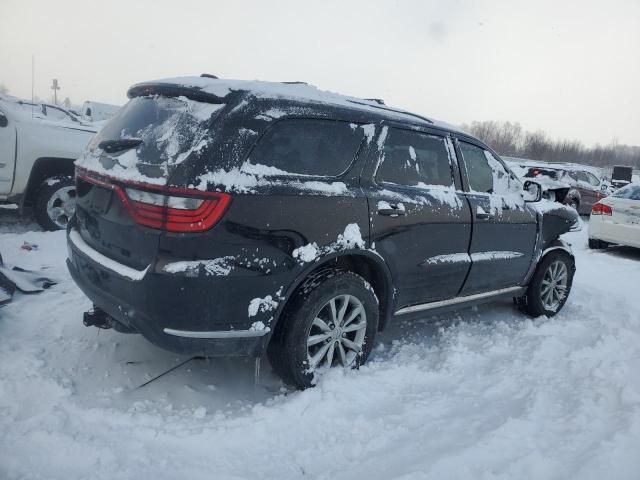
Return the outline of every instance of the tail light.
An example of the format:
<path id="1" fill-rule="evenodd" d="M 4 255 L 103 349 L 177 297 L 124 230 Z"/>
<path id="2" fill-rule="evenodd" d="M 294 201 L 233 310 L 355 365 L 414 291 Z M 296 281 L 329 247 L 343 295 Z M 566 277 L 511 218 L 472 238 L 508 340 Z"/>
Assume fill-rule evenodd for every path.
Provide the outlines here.
<path id="1" fill-rule="evenodd" d="M 609 206 L 605 204 L 598 202 L 593 205 L 591 212 L 591 215 L 606 215 L 611 216 L 612 214 L 612 208 Z"/>
<path id="2" fill-rule="evenodd" d="M 225 212 L 231 200 L 231 196 L 225 193 L 213 192 L 205 192 L 193 189 L 162 186 L 137 182 L 123 181 L 95 174 L 86 170 L 77 168 L 76 177 L 88 182 L 114 191 L 119 197 L 127 211 L 138 224 L 171 232 L 202 232 L 210 229 L 218 222 Z"/>

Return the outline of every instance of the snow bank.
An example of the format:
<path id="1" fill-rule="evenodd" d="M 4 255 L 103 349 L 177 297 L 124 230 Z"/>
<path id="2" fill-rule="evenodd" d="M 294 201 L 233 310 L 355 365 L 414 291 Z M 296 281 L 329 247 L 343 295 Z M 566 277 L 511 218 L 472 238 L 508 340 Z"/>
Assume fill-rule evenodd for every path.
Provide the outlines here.
<path id="1" fill-rule="evenodd" d="M 527 479 L 636 480 L 640 469 L 640 376 L 640 304 L 636 302 L 640 254 L 629 249 L 587 250 L 585 231 L 567 235 L 576 248 L 577 268 L 574 289 L 565 308 L 553 319 L 530 320 L 514 311 L 509 300 L 437 317 L 395 322 L 378 338 L 369 364 L 357 371 L 331 371 L 315 388 L 301 393 L 284 388 L 263 361 L 260 385 L 253 387 L 253 363 L 240 359 L 195 360 L 141 389 L 135 387 L 187 359 L 154 347 L 139 336 L 82 327 L 80 314 L 91 305 L 70 279 L 63 262 L 66 252 L 64 232 L 44 233 L 25 230 L 18 234 L 0 232 L 0 249 L 6 261 L 62 279 L 61 283 L 35 297 L 20 295 L 0 312 L 0 478 L 10 480 L 27 478 L 108 480 L 153 478 L 158 480 L 263 478 L 410 479 Z M 37 251 L 20 250 L 24 241 L 40 245 Z"/>

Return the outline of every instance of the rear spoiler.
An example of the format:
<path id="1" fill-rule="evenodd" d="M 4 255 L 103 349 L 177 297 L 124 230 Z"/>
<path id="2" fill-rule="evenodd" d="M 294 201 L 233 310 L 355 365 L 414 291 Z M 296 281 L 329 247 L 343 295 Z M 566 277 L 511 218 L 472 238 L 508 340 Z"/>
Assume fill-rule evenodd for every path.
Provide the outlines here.
<path id="1" fill-rule="evenodd" d="M 170 97 L 176 97 L 183 96 L 195 101 L 216 104 L 225 103 L 225 98 L 203 91 L 198 87 L 161 83 L 141 83 L 131 86 L 127 93 L 128 98 L 140 97 L 141 96 L 160 95 Z"/>

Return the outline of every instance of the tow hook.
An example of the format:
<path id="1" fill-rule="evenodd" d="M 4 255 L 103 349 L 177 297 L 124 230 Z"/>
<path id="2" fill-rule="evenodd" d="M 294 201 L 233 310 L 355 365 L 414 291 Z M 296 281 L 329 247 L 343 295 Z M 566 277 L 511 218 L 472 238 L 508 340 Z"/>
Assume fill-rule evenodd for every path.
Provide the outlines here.
<path id="1" fill-rule="evenodd" d="M 111 329 L 113 326 L 113 320 L 107 313 L 102 310 L 98 308 L 93 308 L 93 309 L 83 313 L 83 322 L 86 327 L 94 326 L 101 329 Z"/>

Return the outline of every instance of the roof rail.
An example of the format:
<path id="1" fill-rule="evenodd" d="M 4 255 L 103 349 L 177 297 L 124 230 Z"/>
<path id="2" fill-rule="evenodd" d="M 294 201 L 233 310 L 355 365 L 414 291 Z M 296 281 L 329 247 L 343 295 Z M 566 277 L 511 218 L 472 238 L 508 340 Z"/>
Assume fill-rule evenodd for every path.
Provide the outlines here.
<path id="1" fill-rule="evenodd" d="M 428 123 L 433 124 L 433 120 L 423 116 L 406 111 L 399 109 L 395 109 L 387 106 L 383 104 L 374 105 L 370 103 L 365 103 L 350 99 L 349 102 L 370 107 L 375 108 L 382 110 L 401 114 L 413 117 L 419 119 Z M 369 99 L 362 99 L 370 102 L 372 101 L 376 103 L 375 100 Z"/>

